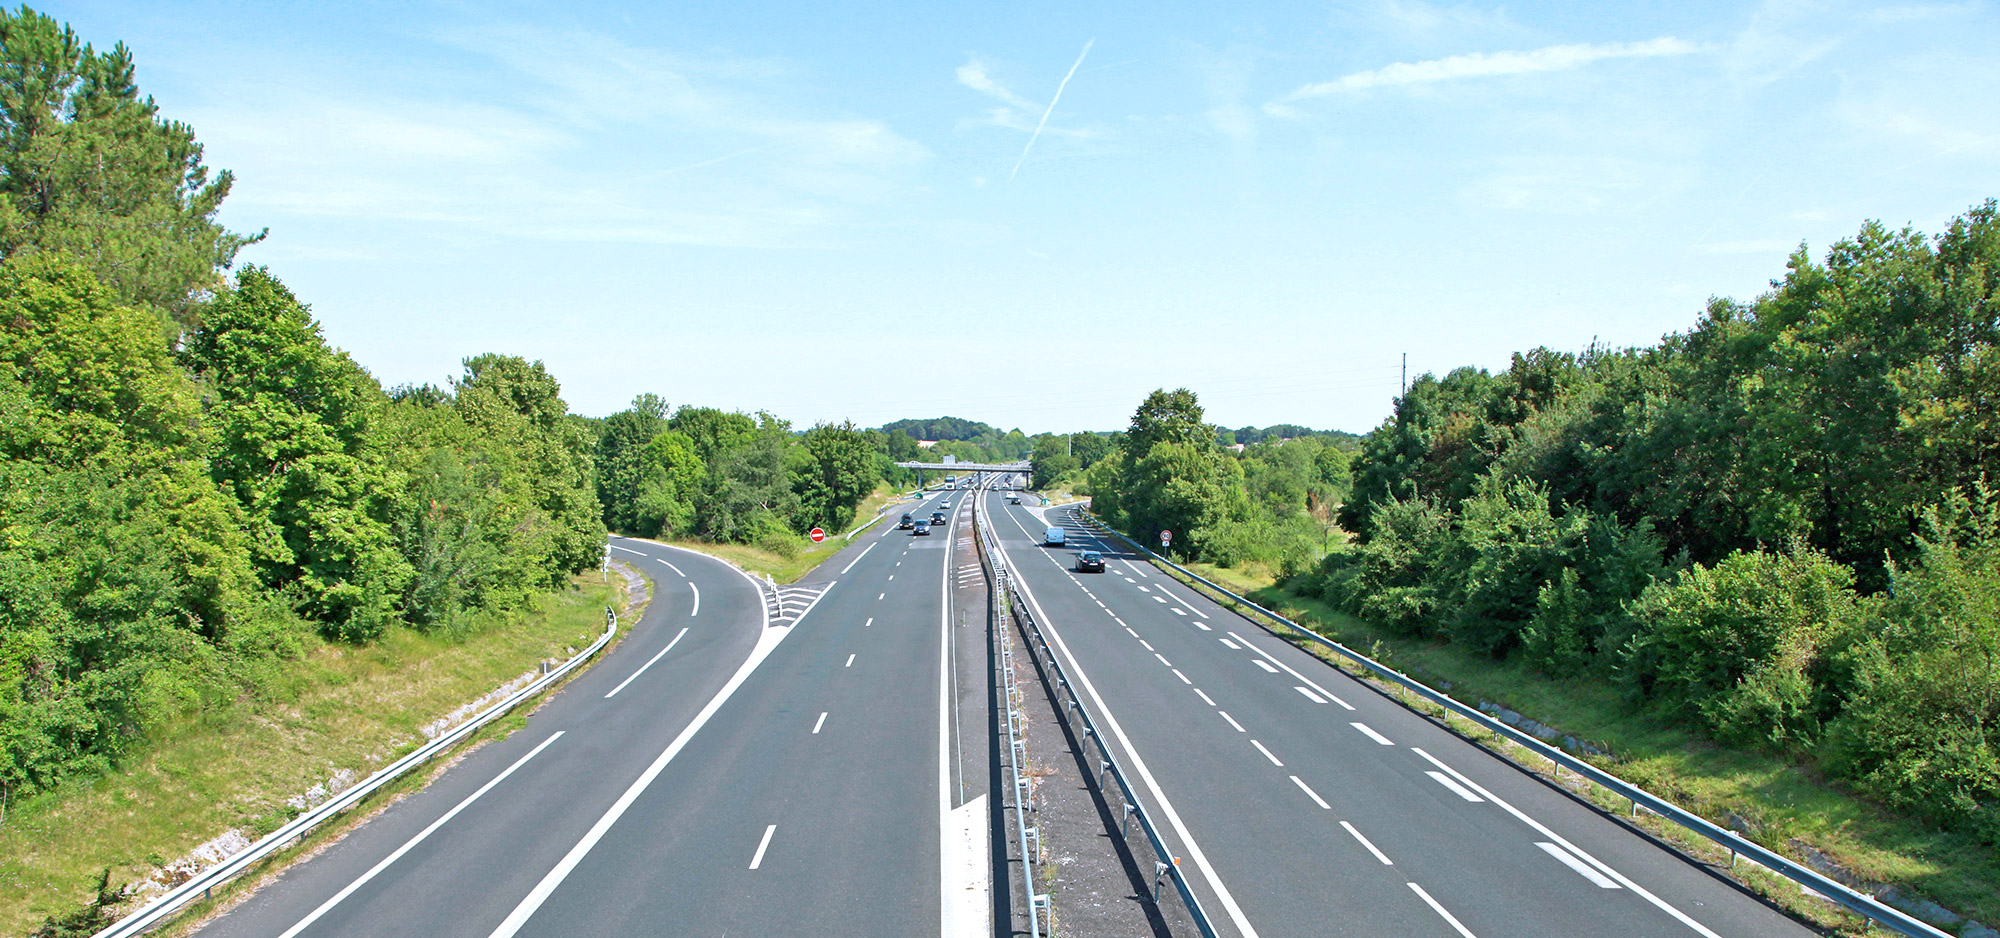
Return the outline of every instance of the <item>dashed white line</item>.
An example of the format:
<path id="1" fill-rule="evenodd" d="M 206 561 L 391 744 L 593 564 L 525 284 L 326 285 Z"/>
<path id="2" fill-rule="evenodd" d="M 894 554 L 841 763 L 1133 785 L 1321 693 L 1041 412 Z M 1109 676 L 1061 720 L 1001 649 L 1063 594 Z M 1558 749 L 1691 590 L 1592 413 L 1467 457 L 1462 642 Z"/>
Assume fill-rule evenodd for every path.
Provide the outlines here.
<path id="1" fill-rule="evenodd" d="M 1177 669 L 1171 669 L 1174 674 L 1186 684 L 1192 685 L 1192 682 L 1188 678 Z"/>
<path id="2" fill-rule="evenodd" d="M 1328 702 L 1314 693 L 1309 689 L 1303 686 L 1295 686 L 1295 690 L 1307 698 L 1315 703 L 1322 704 Z"/>
<path id="3" fill-rule="evenodd" d="M 1163 665 L 1171 668 L 1172 666 L 1170 662 L 1157 652 L 1154 652 L 1155 656 Z"/>
<path id="4" fill-rule="evenodd" d="M 1283 763 L 1265 747 L 1258 741 L 1252 738 L 1251 743 L 1276 766 L 1283 767 Z"/>
<path id="5" fill-rule="evenodd" d="M 854 661 L 856 656 L 857 655 L 851 653 L 844 666 L 845 667 L 850 667 Z"/>
<path id="6" fill-rule="evenodd" d="M 1147 587 L 1142 585 L 1138 587 L 1139 591 L 1144 592 L 1150 593 L 1150 589 Z"/>
<path id="7" fill-rule="evenodd" d="M 1599 887 L 1606 889 L 1616 889 L 1620 888 L 1617 884 L 1566 851 L 1551 842 L 1536 842 L 1538 847 Z"/>
<path id="8" fill-rule="evenodd" d="M 827 712 L 822 712 L 819 716 L 813 728 L 812 733 L 819 734 L 828 714 Z"/>
<path id="9" fill-rule="evenodd" d="M 1367 838 L 1360 833 L 1351 823 L 1344 820 L 1339 823 L 1348 832 L 1384 865 L 1394 865 L 1391 860 Z"/>
<path id="10" fill-rule="evenodd" d="M 1357 722 L 1353 722 L 1349 724 L 1357 730 L 1366 735 L 1381 745 L 1393 745 L 1392 741 L 1363 723 Z"/>
<path id="11" fill-rule="evenodd" d="M 693 594 L 693 601 L 690 612 L 690 617 L 695 617 L 698 613 L 700 598 L 700 594 L 697 586 L 692 583 L 688 584 Z"/>
<path id="12" fill-rule="evenodd" d="M 878 601 L 882 600 L 886 596 L 886 592 L 878 594 Z"/>
<path id="13" fill-rule="evenodd" d="M 1290 776 L 1291 780 L 1315 802 L 1323 809 L 1331 810 L 1329 805 L 1301 779 L 1297 775 Z"/>
<path id="14" fill-rule="evenodd" d="M 1204 631 L 1210 631 L 1212 630 L 1210 626 L 1204 623 L 1196 621 L 1194 624 L 1200 629 Z"/>
<path id="15" fill-rule="evenodd" d="M 1416 883 L 1410 882 L 1406 884 L 1464 938 L 1477 938 L 1466 927 Z"/>
<path id="16" fill-rule="evenodd" d="M 1157 602 L 1164 604 L 1168 601 L 1164 598 L 1159 596 L 1154 596 L 1153 599 Z"/>
<path id="17" fill-rule="evenodd" d="M 872 626 L 873 617 L 869 617 L 864 624 L 864 628 Z"/>
<path id="18" fill-rule="evenodd" d="M 1262 660 L 1257 659 L 1253 659 L 1253 664 L 1270 673 L 1277 673 L 1277 669 L 1273 667 L 1268 663 Z"/>
<path id="19" fill-rule="evenodd" d="M 642 556 L 646 556 L 643 552 L 613 544 L 614 545 L 609 545 L 612 549 L 634 554 Z"/>
<path id="20" fill-rule="evenodd" d="M 689 628 L 683 628 L 670 643 L 622 682 L 605 695 L 607 699 L 613 696 L 638 677 L 674 647 L 688 632 Z"/>
<path id="21" fill-rule="evenodd" d="M 1140 642 L 1145 649 L 1150 652 L 1154 652 L 1157 650 L 1142 638 Z"/>
<path id="22" fill-rule="evenodd" d="M 1225 711 L 1216 711 L 1233 727 L 1239 732 L 1248 732 Z"/>
<path id="23" fill-rule="evenodd" d="M 1138 634 L 1134 631 L 1128 626 L 1124 626 L 1125 630 L 1134 638 L 1138 638 Z"/>
<path id="24" fill-rule="evenodd" d="M 1196 687 L 1195 691 L 1209 706 L 1217 706 L 1215 702 L 1204 692 Z"/>
<path id="25" fill-rule="evenodd" d="M 1306 685 L 1332 700 L 1337 704 L 1350 711 L 1356 710 L 1353 706 L 1315 682 L 1232 631 L 1229 635 L 1245 647 L 1286 671 Z"/>
<path id="26" fill-rule="evenodd" d="M 1477 803 L 1483 801 L 1480 797 L 1464 787 L 1448 776 L 1441 772 L 1432 770 L 1425 773 L 1430 777 L 1468 802 Z"/>
<path id="27" fill-rule="evenodd" d="M 1188 614 L 1184 610 L 1177 608 L 1173 608 L 1172 611 L 1178 615 L 1185 617 Z"/>
<path id="28" fill-rule="evenodd" d="M 759 868 L 775 830 L 776 824 L 768 825 L 749 864 L 748 869 L 755 870 Z"/>

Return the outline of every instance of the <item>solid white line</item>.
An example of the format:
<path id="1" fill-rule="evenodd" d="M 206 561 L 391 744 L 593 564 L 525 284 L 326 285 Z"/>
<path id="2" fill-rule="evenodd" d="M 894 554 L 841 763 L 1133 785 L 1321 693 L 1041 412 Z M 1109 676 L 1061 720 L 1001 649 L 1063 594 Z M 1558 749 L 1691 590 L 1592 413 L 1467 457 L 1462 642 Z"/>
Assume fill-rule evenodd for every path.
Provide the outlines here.
<path id="1" fill-rule="evenodd" d="M 1464 938 L 1477 938 L 1448 911 L 1417 884 L 1412 881 L 1406 884 L 1421 897 L 1434 911 L 1442 917 Z"/>
<path id="2" fill-rule="evenodd" d="M 1540 823 L 1419 748 L 1411 747 L 1413 751 L 1491 802 L 1505 810 L 1550 840 L 1560 845 L 1607 876 L 1669 914 L 1706 938 L 1721 938 L 1717 934 L 1631 880 L 1555 833 Z"/>
<path id="3" fill-rule="evenodd" d="M 841 572 L 843 576 L 852 570 L 854 566 L 858 564 L 875 545 L 871 543 L 846 566 Z"/>
<path id="4" fill-rule="evenodd" d="M 1183 674 L 1177 669 L 1171 669 L 1173 673 L 1185 683 L 1190 685 L 1193 683 Z"/>
<path id="5" fill-rule="evenodd" d="M 1330 806 L 1319 796 L 1301 779 L 1297 775 L 1290 776 L 1291 780 L 1315 802 L 1323 809 L 1330 810 Z"/>
<path id="6" fill-rule="evenodd" d="M 750 655 L 730 679 L 660 755 L 627 789 L 580 840 L 490 934 L 488 938 L 510 938 L 517 933 L 584 857 L 736 690 L 789 633 L 790 627 L 766 627 Z"/>
<path id="7" fill-rule="evenodd" d="M 1353 722 L 1349 724 L 1357 730 L 1368 736 L 1379 744 L 1384 745 L 1394 745 L 1391 741 L 1365 724 L 1358 722 Z"/>
<path id="8" fill-rule="evenodd" d="M 1555 844 L 1548 842 L 1536 842 L 1538 847 L 1599 887 L 1606 889 L 1619 889 L 1618 885 Z"/>
<path id="9" fill-rule="evenodd" d="M 851 667 L 856 655 L 851 653 L 844 666 L 845 667 Z"/>
<path id="10" fill-rule="evenodd" d="M 1305 684 L 1347 710 L 1352 711 L 1356 709 L 1338 696 L 1252 643 L 1231 630 L 1227 633 L 1243 645 L 1295 677 Z"/>
<path id="11" fill-rule="evenodd" d="M 1198 688 L 1194 690 L 1207 704 L 1213 707 L 1217 705 L 1207 694 Z"/>
<path id="12" fill-rule="evenodd" d="M 1393 865 L 1392 861 L 1368 839 L 1364 836 L 1348 821 L 1343 820 L 1339 824 L 1346 830 L 1384 865 Z"/>
<path id="13" fill-rule="evenodd" d="M 776 824 L 772 824 L 766 828 L 759 845 L 747 868 L 754 871 L 759 867 L 774 833 Z"/>
<path id="14" fill-rule="evenodd" d="M 684 627 L 668 645 L 655 655 L 618 685 L 605 695 L 607 699 L 613 696 L 651 667 L 656 662 L 667 653 L 688 633 L 689 629 Z"/>
<path id="15" fill-rule="evenodd" d="M 306 928 L 421 842 L 563 735 L 565 731 L 557 731 L 429 825 L 282 934 L 279 938 L 292 938 Z"/>
<path id="16" fill-rule="evenodd" d="M 1432 778 L 1468 802 L 1478 803 L 1483 799 L 1460 785 L 1454 780 L 1441 772 L 1432 770 L 1425 773 Z"/>
<path id="17" fill-rule="evenodd" d="M 1252 739 L 1250 743 L 1261 752 L 1276 766 L 1283 767 L 1283 763 L 1257 740 Z"/>
<path id="18" fill-rule="evenodd" d="M 827 712 L 822 712 L 819 716 L 811 733 L 816 734 L 820 733 L 822 727 L 828 714 Z"/>
<path id="19" fill-rule="evenodd" d="M 937 751 L 937 825 L 939 868 L 939 938 L 952 938 L 958 931 L 955 912 L 957 907 L 951 894 L 958 878 L 952 859 L 955 853 L 945 842 L 953 828 L 950 818 L 952 808 L 950 735 L 952 726 L 951 701 L 951 683 L 955 670 L 952 665 L 950 558 L 948 554 L 940 571 L 940 626 L 938 684 Z M 951 535 L 956 527 L 958 513 L 951 515 L 945 534 Z"/>
<path id="20" fill-rule="evenodd" d="M 1271 666 L 1267 662 L 1253 658 L 1253 664 L 1270 673 L 1278 673 L 1277 669 Z"/>
<path id="21" fill-rule="evenodd" d="M 1309 689 L 1303 686 L 1294 686 L 1296 690 L 1308 699 L 1318 704 L 1325 704 L 1327 701 L 1315 694 Z"/>
<path id="22" fill-rule="evenodd" d="M 694 597 L 693 604 L 690 611 L 690 618 L 698 615 L 700 596 L 698 588 L 691 581 L 689 585 Z"/>

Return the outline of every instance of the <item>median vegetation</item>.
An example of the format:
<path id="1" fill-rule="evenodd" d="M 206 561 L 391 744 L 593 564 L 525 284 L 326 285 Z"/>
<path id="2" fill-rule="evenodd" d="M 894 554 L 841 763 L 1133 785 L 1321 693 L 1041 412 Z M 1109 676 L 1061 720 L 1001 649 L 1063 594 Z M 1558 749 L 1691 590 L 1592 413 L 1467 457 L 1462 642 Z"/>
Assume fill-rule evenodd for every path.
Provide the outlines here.
<path id="1" fill-rule="evenodd" d="M 1494 664 L 1486 690 L 1542 720 L 1614 740 L 1673 726 L 1698 738 L 1680 743 L 1799 773 L 1828 795 L 1874 805 L 1826 815 L 1902 828 L 1904 838 L 1875 827 L 1865 846 L 1782 805 L 1793 785 L 1737 786 L 1706 806 L 1750 816 L 1793 817 L 1759 832 L 1834 852 L 1865 880 L 1910 884 L 1994 917 L 2000 818 L 2000 504 L 1990 486 L 2000 459 L 2000 429 L 1993 416 L 2000 334 L 1993 312 L 2000 280 L 2000 218 L 1989 200 L 1934 237 L 1870 224 L 1816 261 L 1801 248 L 1771 292 L 1749 302 L 1714 300 L 1694 327 L 1646 349 L 1525 352 L 1499 375 L 1472 368 L 1417 379 L 1351 459 L 1335 535 L 1318 544 L 1279 532 L 1261 535 L 1282 589 L 1270 601 L 1312 609 L 1328 630 L 1350 640 L 1397 639 Z M 1122 450 L 1088 474 L 1097 511 L 1139 536 L 1173 527 L 1177 553 L 1227 566 L 1256 556 L 1233 531 L 1251 515 L 1248 460 L 1215 447 L 1191 392 L 1157 393 L 1138 409 Z M 1652 776 L 1670 791 L 1698 789 L 1703 759 L 1666 759 L 1693 774 Z M 1314 499 L 1291 497 L 1291 506 L 1310 515 Z M 1634 727 L 1617 733 L 1608 712 Z"/>

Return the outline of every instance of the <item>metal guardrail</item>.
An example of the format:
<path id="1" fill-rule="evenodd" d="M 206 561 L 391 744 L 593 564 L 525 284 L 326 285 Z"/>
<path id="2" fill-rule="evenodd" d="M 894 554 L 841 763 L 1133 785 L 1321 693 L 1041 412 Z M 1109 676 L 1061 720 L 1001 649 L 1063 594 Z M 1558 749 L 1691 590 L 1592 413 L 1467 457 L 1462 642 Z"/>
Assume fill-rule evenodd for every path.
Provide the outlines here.
<path id="1" fill-rule="evenodd" d="M 1016 684 L 1011 642 L 1005 639 L 1010 607 L 1007 597 L 1009 585 L 1004 561 L 992 546 L 975 498 L 973 511 L 975 539 L 978 543 L 981 560 L 988 577 L 990 603 L 996 631 L 1002 636 L 1000 653 L 1002 664 L 1010 772 L 1028 921 L 1030 938 L 1041 938 L 1040 916 L 1050 897 L 1035 890 L 1033 870 L 1043 851 L 1038 826 L 1029 825 L 1028 812 L 1032 809 L 1030 781 L 1023 775 L 1026 749 L 1019 695 Z M 1029 840 L 1034 840 L 1034 853 L 1029 850 Z"/>
<path id="2" fill-rule="evenodd" d="M 618 614 L 606 607 L 606 629 L 594 643 L 527 686 L 373 774 L 361 782 L 308 811 L 239 852 L 205 870 L 97 934 L 92 938 L 127 938 L 141 934 L 238 875 L 391 782 L 442 753 L 500 715 L 505 714 L 558 681 L 604 647 L 617 631 Z"/>
<path id="3" fill-rule="evenodd" d="M 1098 530 L 1116 537 L 1143 555 L 1330 650 L 1378 676 L 1510 740 L 1624 798 L 1635 806 L 1670 820 L 1730 851 L 1733 861 L 1738 854 L 1791 880 L 1796 884 L 1871 921 L 1909 938 L 1951 938 L 1947 933 L 1720 826 L 1517 729 L 1266 608 L 1154 552 L 1078 508 L 1075 515 Z"/>
<path id="4" fill-rule="evenodd" d="M 1108 773 L 1117 784 L 1125 803 L 1125 822 L 1136 818 L 1156 855 L 1153 901 L 1156 909 L 1164 879 L 1171 879 L 1194 924 L 1203 938 L 1218 938 L 1214 928 L 1187 880 L 1178 858 L 1171 853 L 1148 812 L 1135 795 L 1135 791 L 1088 710 L 1084 705 L 1037 622 L 1015 590 L 1003 558 L 995 557 L 1008 588 L 1002 597 L 1003 605 L 1013 605 L 1020 620 L 1034 633 L 1029 653 L 1038 655 L 1056 675 L 1058 691 L 1067 693 L 1069 701 L 1051 701 L 1059 707 L 1058 716 L 1068 722 L 1073 711 L 1083 722 L 1082 740 L 1086 747 L 1094 739 L 1100 756 L 1100 773 Z M 975 529 L 985 524 L 983 513 L 975 506 Z"/>

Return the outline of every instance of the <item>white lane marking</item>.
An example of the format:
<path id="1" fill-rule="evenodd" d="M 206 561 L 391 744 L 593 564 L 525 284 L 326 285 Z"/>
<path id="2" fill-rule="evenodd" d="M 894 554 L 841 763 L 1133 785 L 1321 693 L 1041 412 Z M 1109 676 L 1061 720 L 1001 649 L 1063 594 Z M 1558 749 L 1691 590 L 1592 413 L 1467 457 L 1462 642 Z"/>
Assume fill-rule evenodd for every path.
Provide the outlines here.
<path id="1" fill-rule="evenodd" d="M 878 602 L 886 596 L 886 592 L 878 594 Z"/>
<path id="2" fill-rule="evenodd" d="M 1194 690 L 1207 704 L 1213 707 L 1217 705 L 1207 694 L 1198 688 Z"/>
<path id="3" fill-rule="evenodd" d="M 563 735 L 565 731 L 557 731 L 429 825 L 282 934 L 279 938 L 292 938 L 384 870 L 482 796 L 501 782 Z"/>
<path id="4" fill-rule="evenodd" d="M 894 574 L 890 574 L 887 579 L 891 582 L 894 578 Z"/>
<path id="5" fill-rule="evenodd" d="M 661 559 L 660 562 L 666 565 L 678 575 L 686 579 L 686 574 L 670 562 Z"/>
<path id="6" fill-rule="evenodd" d="M 690 612 L 690 617 L 694 617 L 698 615 L 700 596 L 698 588 L 695 584 L 691 583 L 689 585 L 694 597 Z"/>
<path id="7" fill-rule="evenodd" d="M 1464 938 L 1475 938 L 1477 937 L 1420 886 L 1412 881 L 1406 884 L 1439 915 L 1443 918 Z"/>
<path id="8" fill-rule="evenodd" d="M 1265 747 L 1258 741 L 1252 738 L 1251 743 L 1255 747 L 1262 753 L 1276 766 L 1283 767 L 1283 763 Z"/>
<path id="9" fill-rule="evenodd" d="M 1171 663 L 1161 655 L 1155 651 L 1155 657 L 1165 666 L 1172 667 Z"/>
<path id="10" fill-rule="evenodd" d="M 1470 789 L 1476 792 L 1609 877 L 1669 914 L 1706 938 L 1721 938 L 1717 934 L 1615 870 L 1574 845 L 1529 816 L 1418 747 L 1412 747 L 1412 751 L 1426 759 Z"/>
<path id="11" fill-rule="evenodd" d="M 1248 732 L 1225 711 L 1218 710 L 1217 712 L 1239 732 Z"/>
<path id="12" fill-rule="evenodd" d="M 613 549 L 642 556 L 647 556 L 643 552 L 620 546 L 614 544 L 609 546 Z"/>
<path id="13" fill-rule="evenodd" d="M 1104 608 L 1105 604 L 1100 600 L 1096 600 L 1093 596 L 1092 598 L 1100 608 Z M 1085 594 L 1088 595 L 1088 593 Z"/>
<path id="14" fill-rule="evenodd" d="M 1159 596 L 1154 596 L 1153 599 L 1157 602 L 1164 604 L 1168 601 L 1164 598 Z"/>
<path id="15" fill-rule="evenodd" d="M 843 667 L 850 667 L 855 659 L 856 655 L 851 653 L 849 657 Z"/>
<path id="16" fill-rule="evenodd" d="M 1136 584 L 1137 581 L 1132 579 L 1132 578 L 1128 576 L 1124 578 L 1126 582 Z"/>
<path id="17" fill-rule="evenodd" d="M 1212 630 L 1210 626 L 1201 622 L 1195 622 L 1194 624 L 1200 629 L 1204 631 L 1210 631 Z"/>
<path id="18" fill-rule="evenodd" d="M 1357 730 L 1366 735 L 1381 745 L 1394 745 L 1393 742 L 1363 723 L 1357 722 L 1353 722 L 1349 724 Z"/>
<path id="19" fill-rule="evenodd" d="M 902 563 L 900 560 L 896 562 L 895 566 L 896 566 L 900 567 Z"/>
<path id="20" fill-rule="evenodd" d="M 1154 652 L 1157 650 L 1147 642 L 1142 639 L 1140 639 L 1142 645 L 1148 652 Z"/>
<path id="21" fill-rule="evenodd" d="M 1324 704 L 1328 701 L 1315 694 L 1309 689 L 1303 686 L 1295 686 L 1295 690 L 1307 698 L 1315 703 Z"/>
<path id="22" fill-rule="evenodd" d="M 1171 669 L 1174 674 L 1186 684 L 1192 685 L 1192 682 L 1183 674 L 1177 669 Z"/>
<path id="23" fill-rule="evenodd" d="M 1123 622 L 1120 623 L 1131 636 L 1135 638 L 1139 637 L 1137 633 L 1128 626 L 1123 626 Z"/>
<path id="24" fill-rule="evenodd" d="M 1315 802 L 1323 809 L 1330 810 L 1330 806 L 1319 796 L 1301 779 L 1297 775 L 1290 776 L 1291 780 Z"/>
<path id="25" fill-rule="evenodd" d="M 1479 803 L 1482 799 L 1477 795 L 1460 785 L 1450 777 L 1441 772 L 1432 770 L 1426 772 L 1426 774 L 1468 802 Z"/>
<path id="26" fill-rule="evenodd" d="M 749 864 L 748 869 L 755 870 L 759 868 L 775 830 L 776 825 L 772 824 L 767 827 Z"/>
<path id="27" fill-rule="evenodd" d="M 1105 611 L 1110 614 L 1116 619 L 1117 617 L 1115 611 L 1109 610 L 1111 609 L 1106 608 Z"/>
<path id="28" fill-rule="evenodd" d="M 1139 591 L 1149 593 L 1151 592 L 1149 588 L 1145 586 L 1142 585 L 1138 586 Z"/>
<path id="29" fill-rule="evenodd" d="M 684 627 L 667 646 L 655 655 L 618 685 L 605 695 L 607 699 L 613 696 L 635 680 L 675 646 L 688 632 L 690 628 Z"/>
<path id="30" fill-rule="evenodd" d="M 1384 865 L 1394 865 L 1391 860 L 1367 838 L 1360 833 L 1351 823 L 1344 820 L 1339 823 L 1347 831 Z"/>
<path id="31" fill-rule="evenodd" d="M 1253 659 L 1253 664 L 1270 673 L 1278 673 L 1277 669 L 1273 667 L 1266 662 L 1258 659 Z"/>
<path id="32" fill-rule="evenodd" d="M 1606 889 L 1616 889 L 1620 888 L 1617 884 L 1566 851 L 1551 842 L 1536 842 L 1538 847 L 1599 887 Z"/>
<path id="33" fill-rule="evenodd" d="M 750 655 L 730 679 L 660 755 L 626 790 L 582 838 L 506 917 L 488 938 L 510 938 L 517 933 L 594 846 L 699 731 L 791 631 L 789 626 L 765 627 Z"/>
<path id="34" fill-rule="evenodd" d="M 1202 618 L 1209 618 L 1207 614 L 1188 603 L 1174 592 L 1167 589 L 1163 585 L 1161 592 L 1165 594 L 1183 606 L 1189 611 Z"/>
<path id="35" fill-rule="evenodd" d="M 1039 621 L 1043 622 L 1056 647 L 1069 662 L 1077 681 L 1083 686 L 1114 736 L 1130 758 L 1132 768 L 1155 800 L 1164 816 L 1209 884 L 1221 906 L 1243 938 L 1258 938 L 1258 934 L 1162 789 L 1143 758 L 1132 744 L 1116 717 L 1106 705 L 1060 634 L 1049 621 L 1030 587 L 1023 579 L 1017 583 Z M 1014 512 L 1009 515 L 1024 535 L 1029 535 L 1026 527 Z M 1003 557 L 1011 565 L 1011 557 L 1003 541 L 999 546 Z"/>
<path id="36" fill-rule="evenodd" d="M 1185 617 L 1188 614 L 1184 610 L 1177 608 L 1173 608 L 1172 611 L 1178 615 Z"/>
<path id="37" fill-rule="evenodd" d="M 1232 631 L 1227 633 L 1244 646 L 1296 677 L 1303 683 L 1349 711 L 1354 711 L 1356 708 L 1328 690 L 1236 633 Z"/>
<path id="38" fill-rule="evenodd" d="M 1148 575 L 1145 570 L 1128 559 L 1121 558 L 1121 562 L 1125 563 L 1129 567 L 1136 572 L 1142 577 L 1147 577 Z"/>
<path id="39" fill-rule="evenodd" d="M 819 734 L 828 714 L 827 712 L 822 712 L 819 716 L 811 733 L 815 734 Z"/>
<path id="40" fill-rule="evenodd" d="M 869 617 L 864 624 L 864 628 L 872 626 L 873 617 Z"/>

